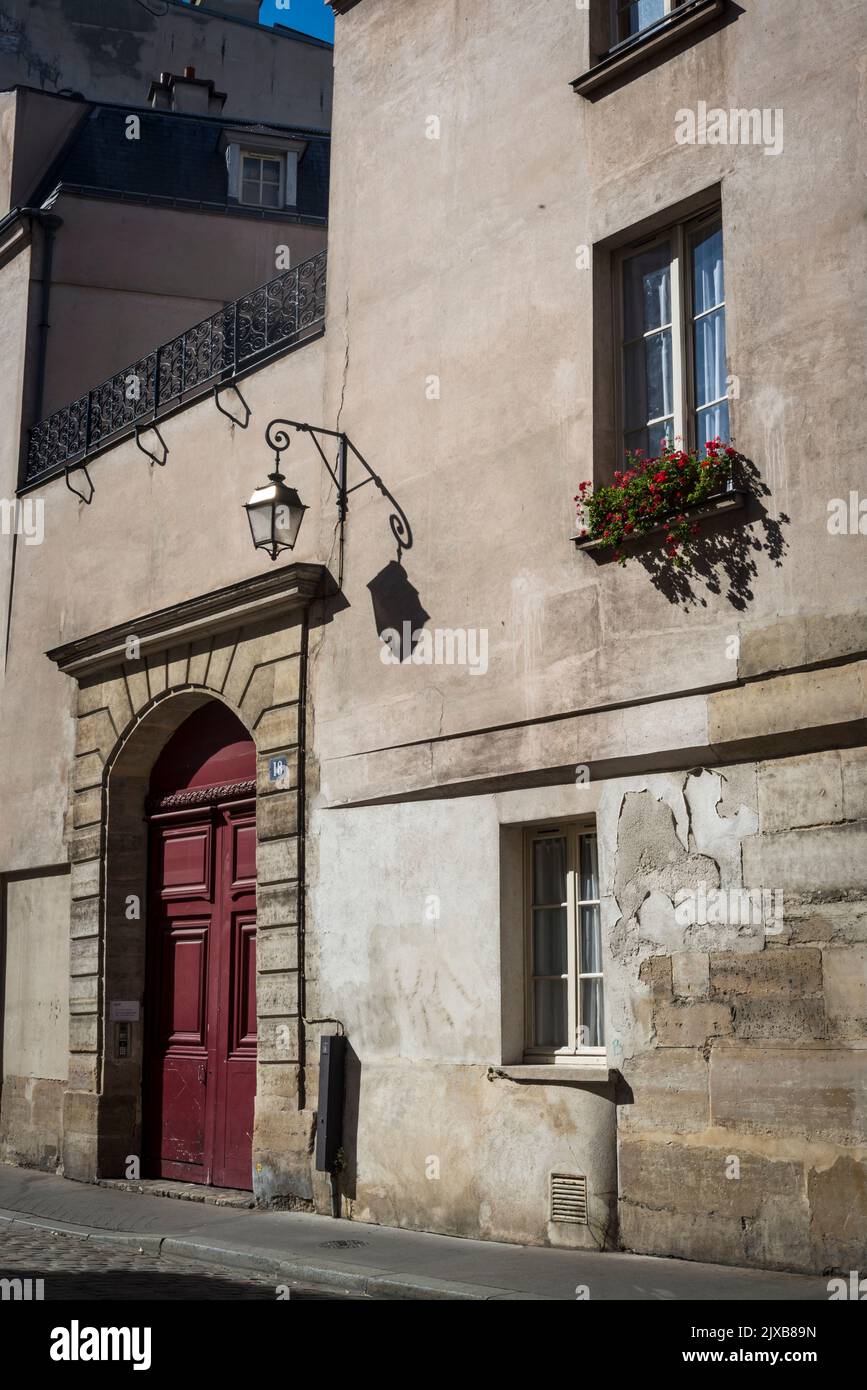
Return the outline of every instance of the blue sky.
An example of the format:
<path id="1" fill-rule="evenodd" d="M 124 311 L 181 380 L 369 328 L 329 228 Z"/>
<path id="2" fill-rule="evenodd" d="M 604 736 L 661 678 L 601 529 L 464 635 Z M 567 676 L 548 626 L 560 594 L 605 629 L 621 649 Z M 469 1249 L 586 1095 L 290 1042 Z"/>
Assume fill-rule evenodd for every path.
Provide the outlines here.
<path id="1" fill-rule="evenodd" d="M 334 41 L 334 12 L 323 0 L 263 0 L 260 12 L 260 22 L 269 25 L 276 21 L 287 26 L 330 42 Z M 215 8 L 219 8 L 218 2 Z"/>
<path id="2" fill-rule="evenodd" d="M 277 0 L 264 0 L 260 14 L 260 22 L 270 24 L 275 21 L 332 42 L 334 37 L 334 16 L 330 5 L 326 5 L 323 0 L 289 0 L 289 4 L 278 7 Z"/>

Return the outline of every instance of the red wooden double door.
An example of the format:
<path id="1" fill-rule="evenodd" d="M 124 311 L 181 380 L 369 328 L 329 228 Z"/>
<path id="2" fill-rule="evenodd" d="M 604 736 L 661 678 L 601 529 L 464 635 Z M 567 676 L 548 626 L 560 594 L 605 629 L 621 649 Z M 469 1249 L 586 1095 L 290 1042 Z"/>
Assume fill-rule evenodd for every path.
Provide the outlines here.
<path id="1" fill-rule="evenodd" d="M 151 876 L 148 914 L 146 1028 L 143 1086 L 144 1174 L 241 1189 L 252 1188 L 252 1138 L 256 1085 L 256 835 L 254 786 L 255 752 L 246 732 L 222 706 L 207 706 L 185 723 L 163 751 L 151 778 L 150 843 Z M 183 784 L 170 793 L 164 789 L 173 782 Z"/>

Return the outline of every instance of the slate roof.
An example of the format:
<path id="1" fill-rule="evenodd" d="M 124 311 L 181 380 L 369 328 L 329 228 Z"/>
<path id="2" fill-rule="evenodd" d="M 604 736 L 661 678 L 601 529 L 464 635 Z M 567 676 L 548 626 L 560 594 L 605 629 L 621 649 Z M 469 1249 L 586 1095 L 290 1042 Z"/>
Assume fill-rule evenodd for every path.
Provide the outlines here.
<path id="1" fill-rule="evenodd" d="M 257 131 L 290 135 L 309 141 L 298 167 L 297 214 L 322 218 L 327 217 L 330 142 L 327 134 L 290 127 L 188 115 L 99 104 L 93 108 L 44 181 L 41 194 L 46 197 L 60 182 L 114 193 L 199 202 L 227 206 L 227 172 L 224 154 L 219 150 L 222 130 L 248 129 L 252 145 Z M 132 113 L 140 118 L 140 139 L 126 139 L 127 119 Z"/>

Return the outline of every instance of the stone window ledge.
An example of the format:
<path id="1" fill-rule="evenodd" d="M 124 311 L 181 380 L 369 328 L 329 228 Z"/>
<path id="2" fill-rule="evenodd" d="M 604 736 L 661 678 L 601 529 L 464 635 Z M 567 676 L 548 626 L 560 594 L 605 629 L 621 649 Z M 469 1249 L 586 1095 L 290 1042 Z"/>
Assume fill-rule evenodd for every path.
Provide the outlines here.
<path id="1" fill-rule="evenodd" d="M 608 1067 L 606 1063 L 598 1064 L 577 1061 L 573 1063 L 559 1063 L 555 1064 L 537 1063 L 512 1064 L 488 1068 L 487 1074 L 488 1080 L 505 1079 L 522 1082 L 557 1083 L 585 1083 L 607 1085 L 612 1083 L 617 1077 L 618 1073 Z"/>
<path id="2" fill-rule="evenodd" d="M 724 12 L 729 0 L 688 0 L 655 26 L 612 48 L 586 72 L 574 80 L 571 85 L 578 95 L 588 97 L 636 69 L 693 31 L 702 28 Z"/>

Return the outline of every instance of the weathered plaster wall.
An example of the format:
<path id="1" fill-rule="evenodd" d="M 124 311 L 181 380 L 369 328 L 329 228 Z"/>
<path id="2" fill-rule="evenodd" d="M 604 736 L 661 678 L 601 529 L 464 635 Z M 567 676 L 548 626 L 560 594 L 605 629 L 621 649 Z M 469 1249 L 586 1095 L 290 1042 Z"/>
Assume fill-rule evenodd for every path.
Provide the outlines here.
<path id="1" fill-rule="evenodd" d="M 58 1161 L 62 1098 L 68 1071 L 69 985 L 69 934 L 63 923 L 69 914 L 70 880 L 67 872 L 16 877 L 0 882 L 0 927 L 5 933 L 4 979 L 0 980 L 0 1014 L 2 1018 L 2 1077 L 0 1081 L 0 1156 L 6 1161 L 52 1169 Z"/>
<path id="2" fill-rule="evenodd" d="M 48 336 L 45 390 L 41 418 L 77 398 L 129 364 L 275 276 L 325 248 L 326 227 L 224 215 L 196 213 L 62 196 L 53 209 L 64 221 L 56 236 L 51 295 L 51 329 Z M 35 336 L 39 314 L 36 288 L 30 331 Z M 78 352 L 69 352 L 72 341 L 78 343 Z"/>
<path id="3" fill-rule="evenodd" d="M 599 811 L 605 882 L 609 1058 L 617 1059 L 633 1098 L 619 1110 L 620 1235 L 626 1249 L 802 1270 L 857 1267 L 867 1248 L 867 809 L 867 750 L 862 748 L 670 776 L 642 778 L 604 788 Z M 674 914 L 678 893 L 702 887 L 711 895 L 707 918 L 686 925 Z M 738 887 L 767 891 L 762 920 L 733 898 L 714 896 Z"/>
<path id="4" fill-rule="evenodd" d="M 207 398 L 159 426 L 168 454 L 158 467 L 128 441 L 88 465 L 95 490 L 89 506 L 56 479 L 29 496 L 44 505 L 44 540 L 38 545 L 17 544 L 14 587 L 3 592 L 4 633 L 9 622 L 9 651 L 0 698 L 0 752 L 4 773 L 0 842 L 0 865 L 6 874 L 71 863 L 65 910 L 47 902 L 45 921 L 32 919 L 43 942 L 68 942 L 68 1081 L 41 1087 L 41 1044 L 28 1034 L 19 1048 L 20 1082 L 4 1088 L 2 1142 L 8 1156 L 82 1177 L 122 1173 L 126 1155 L 139 1152 L 139 1040 L 128 1063 L 117 1063 L 106 1044 L 109 997 L 142 997 L 142 922 L 128 922 L 122 909 L 126 892 L 142 892 L 145 877 L 142 808 L 148 771 L 164 742 L 197 699 L 222 697 L 249 727 L 260 751 L 258 891 L 260 1044 L 255 1149 L 257 1191 L 261 1197 L 312 1201 L 309 1148 L 314 1115 L 299 1105 L 297 767 L 301 640 L 297 621 L 244 625 L 198 643 L 180 641 L 81 686 L 45 656 L 54 647 L 121 622 L 134 634 L 136 618 L 261 573 L 271 562 L 254 551 L 242 505 L 274 464 L 263 431 L 274 414 L 321 419 L 322 341 L 313 341 L 223 396 L 221 404 L 238 418 L 234 424 Z M 308 446 L 293 444 L 283 464 L 310 508 L 293 559 L 311 560 L 327 554 L 332 518 L 324 520 L 320 502 L 329 480 Z M 267 781 L 267 760 L 274 753 L 287 754 L 292 775 L 284 787 Z M 114 857 L 109 855 L 109 767 L 116 769 Z M 70 481 L 87 494 L 86 482 L 79 472 Z M 144 434 L 142 444 L 159 448 L 153 434 Z M 11 536 L 2 551 L 11 564 Z"/>
<path id="5" fill-rule="evenodd" d="M 342 1020 L 349 1038 L 345 1210 L 358 1219 L 516 1241 L 580 1244 L 613 1237 L 636 1252 L 806 1270 L 855 1267 L 864 1256 L 867 1201 L 867 748 L 673 774 L 653 774 L 595 784 L 398 805 L 316 810 L 311 823 L 309 977 L 311 1007 Z M 600 837 L 608 1064 L 623 1076 L 618 1088 L 488 1077 L 489 1068 L 521 1061 L 511 1020 L 523 1017 L 522 916 L 509 866 L 516 850 L 501 832 L 521 824 L 596 813 Z M 548 1222 L 547 1175 L 558 1170 L 587 1174 L 592 1218 L 587 1230 Z M 703 889 L 711 909 L 690 925 L 674 915 L 682 894 Z M 766 893 L 762 920 L 743 898 L 714 897 L 740 888 Z M 608 1218 L 616 1149 L 619 1174 L 619 1237 Z"/>
<path id="6" fill-rule="evenodd" d="M 22 399 L 25 377 L 28 309 L 29 305 L 31 248 L 25 228 L 19 224 L 8 232 L 3 249 L 8 259 L 0 252 L 0 318 L 8 334 L 0 385 L 0 503 L 5 503 L 4 517 L 14 503 L 19 471 L 22 416 Z M 9 616 L 9 600 L 15 557 L 19 548 L 10 522 L 0 528 L 0 630 L 4 651 L 0 658 L 0 701 L 8 672 L 5 653 Z M 0 806 L 0 835 L 5 833 L 5 815 L 12 814 L 11 807 L 7 813 L 5 806 Z M 28 867 L 52 861 L 37 858 L 29 862 Z M 3 872 L 12 867 L 0 856 Z"/>
<path id="7" fill-rule="evenodd" d="M 65 88 L 80 91 L 88 99 L 145 104 L 150 83 L 164 70 L 178 73 L 191 64 L 200 76 L 214 80 L 217 89 L 227 94 L 225 114 L 240 117 L 269 119 L 315 126 L 330 124 L 332 49 L 327 45 L 248 23 L 237 23 L 220 15 L 218 6 L 201 10 L 179 3 L 156 7 L 166 13 L 153 13 L 133 0 L 41 0 L 37 6 L 25 0 L 1 0 L 0 11 L 0 87 L 21 84 L 54 91 Z"/>
<path id="8" fill-rule="evenodd" d="M 370 488 L 353 499 L 345 579 L 351 605 L 318 668 L 317 737 L 321 757 L 344 767 L 367 749 L 414 743 L 433 740 L 459 777 L 471 731 L 735 683 L 748 674 L 865 648 L 860 610 L 865 571 L 863 536 L 828 534 L 826 502 L 862 482 L 861 420 L 851 382 L 863 355 L 863 276 L 865 233 L 852 167 L 863 7 L 845 0 L 830 27 L 808 6 L 793 17 L 789 0 L 743 0 L 738 19 L 594 104 L 577 97 L 569 84 L 587 65 L 587 15 L 570 0 L 496 0 L 483 6 L 458 0 L 363 0 L 337 21 L 335 143 L 332 177 L 328 405 L 392 489 L 413 526 L 414 544 L 401 560 L 431 627 L 476 627 L 489 633 L 489 672 L 472 680 L 459 668 L 382 667 L 368 584 L 394 556 L 384 500 Z M 711 572 L 677 595 L 657 586 L 639 562 L 621 569 L 573 549 L 574 493 L 593 470 L 594 337 L 611 308 L 594 296 L 593 272 L 576 268 L 576 248 L 598 244 L 699 192 L 722 188 L 730 368 L 740 383 L 733 409 L 734 434 L 770 489 L 754 519 L 725 522 Z M 718 106 L 758 105 L 785 109 L 785 146 L 778 158 L 750 146 L 682 146 L 675 143 L 676 111 L 701 99 Z M 599 723 L 582 733 L 578 762 L 609 756 Z M 802 616 L 824 632 L 824 656 L 803 657 Z M 827 104 L 829 73 L 841 101 Z M 355 692 L 351 710 L 342 698 L 349 681 Z M 740 660 L 728 640 L 742 635 Z M 426 138 L 435 116 L 440 139 Z"/>
<path id="9" fill-rule="evenodd" d="M 44 653 L 57 645 L 261 572 L 271 561 L 254 551 L 242 505 L 274 464 L 263 438 L 266 423 L 278 413 L 316 420 L 321 418 L 323 352 L 319 339 L 238 384 L 251 414 L 246 428 L 227 419 L 208 397 L 161 424 L 159 429 L 168 452 L 164 466 L 155 466 L 129 439 L 88 465 L 95 492 L 88 506 L 56 479 L 28 495 L 44 504 L 44 541 L 40 546 L 18 543 L 5 685 L 0 708 L 0 752 L 5 778 L 0 837 L 0 861 L 5 871 L 66 862 L 64 827 L 66 795 L 74 754 L 74 694 L 72 682 L 49 663 Z M 313 561 L 328 554 L 331 516 L 320 538 L 320 498 L 328 479 L 307 443 L 294 441 L 284 463 L 309 508 L 293 558 Z M 247 418 L 241 400 L 230 390 L 221 394 L 221 404 L 242 422 Z M 147 432 L 140 441 L 162 457 L 160 442 Z M 71 483 L 88 493 L 82 474 L 74 474 Z M 8 565 L 12 538 L 0 537 Z M 10 468 L 6 486 L 12 496 L 14 473 Z M 9 595 L 2 595 L 4 630 Z M 3 433 L 10 452 L 15 438 Z"/>
<path id="10" fill-rule="evenodd" d="M 501 1038 L 500 829 L 494 797 L 315 813 L 310 826 L 307 873 L 317 887 L 309 896 L 311 922 L 316 923 L 307 951 L 309 1009 L 342 1020 L 349 1039 L 344 1145 L 348 1162 L 340 1181 L 347 1213 L 362 1220 L 492 1238 L 594 1248 L 612 1242 L 616 1183 L 613 1090 L 607 1085 L 543 1084 L 487 1075 L 506 1059 Z M 549 1173 L 557 1171 L 587 1175 L 589 1194 L 588 1226 L 549 1222 Z M 312 1079 L 319 1041 L 311 1032 L 309 1060 Z M 318 1188 L 319 1208 L 328 1211 L 328 1193 Z"/>

